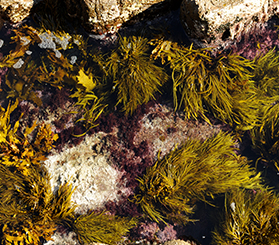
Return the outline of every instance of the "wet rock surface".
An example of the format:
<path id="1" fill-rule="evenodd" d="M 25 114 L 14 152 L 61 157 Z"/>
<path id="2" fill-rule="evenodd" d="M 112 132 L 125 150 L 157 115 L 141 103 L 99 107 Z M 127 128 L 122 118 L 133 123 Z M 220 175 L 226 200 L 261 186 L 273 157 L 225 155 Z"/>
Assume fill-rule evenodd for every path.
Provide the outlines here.
<path id="1" fill-rule="evenodd" d="M 84 27 L 90 32 L 101 34 L 109 32 L 113 32 L 117 31 L 123 23 L 149 8 L 152 8 L 154 12 L 161 7 L 160 3 L 167 2 L 162 0 L 144 0 L 140 1 L 126 0 L 118 1 L 120 0 L 103 0 L 99 1 L 91 0 L 65 0 L 67 10 L 70 16 L 77 17 L 82 20 Z M 76 6 L 80 6 L 80 8 L 76 8 Z"/>
<path id="2" fill-rule="evenodd" d="M 180 9 L 181 21 L 186 31 L 196 43 L 202 46 L 225 46 L 228 39 L 236 39 L 244 33 L 255 27 L 256 25 L 260 25 L 264 23 L 275 14 L 277 13 L 279 4 L 278 1 L 258 0 L 259 1 L 249 0 L 210 0 L 212 1 L 204 0 L 183 0 Z"/>
<path id="3" fill-rule="evenodd" d="M 88 202 L 83 201 L 83 209 L 88 209 L 89 204 L 91 209 L 103 207 L 104 202 L 103 200 L 115 202 L 124 197 L 127 198 L 128 192 L 121 196 L 125 188 L 126 182 L 120 182 L 121 186 L 115 183 L 124 175 L 128 181 L 128 174 L 114 170 L 114 166 L 121 167 L 120 163 L 128 162 L 136 166 L 142 164 L 142 159 L 147 162 L 150 158 L 155 159 L 159 150 L 161 152 L 161 156 L 165 155 L 175 146 L 190 138 L 205 139 L 215 132 L 219 131 L 223 125 L 217 123 L 212 125 L 202 122 L 195 122 L 190 120 L 186 120 L 180 115 L 174 112 L 165 104 L 161 104 L 154 103 L 145 111 L 144 115 L 139 116 L 129 122 L 122 118 L 123 122 L 116 125 L 110 133 L 104 133 L 104 129 L 100 128 L 95 130 L 101 135 L 99 138 L 94 134 L 87 137 L 75 139 L 81 141 L 80 144 L 72 142 L 74 146 L 70 146 L 65 144 L 57 145 L 57 152 L 53 151 L 45 165 L 56 167 L 55 172 L 52 167 L 53 183 L 54 189 L 57 183 L 62 182 L 66 171 L 67 164 L 62 160 L 58 159 L 58 155 L 64 155 L 68 162 L 67 150 L 75 151 L 76 154 L 87 153 L 81 156 L 84 158 L 71 156 L 76 163 L 77 170 L 80 164 L 79 161 L 83 160 L 88 168 L 95 167 L 95 172 L 99 179 L 105 176 L 105 172 L 111 171 L 110 181 L 106 181 L 110 188 L 109 188 L 100 181 L 93 183 L 88 183 L 88 176 L 79 171 L 75 180 L 77 185 L 82 186 L 85 199 L 96 190 L 100 195 L 99 201 L 93 199 Z M 191 235 L 199 240 L 205 245 L 210 243 L 210 232 L 207 228 L 212 228 L 212 224 L 205 223 L 211 218 L 207 216 L 208 210 L 199 207 L 200 212 L 197 218 L 201 220 L 194 225 L 187 227 L 186 231 L 181 231 L 180 234 L 184 234 Z M 163 22 L 170 23 L 171 20 L 174 24 L 170 28 L 172 32 L 176 33 L 172 38 L 176 41 L 184 40 L 185 36 L 180 34 L 173 27 L 180 28 L 176 18 L 179 14 L 177 10 L 174 15 L 168 15 L 156 18 L 157 24 L 147 27 L 150 22 L 137 23 L 132 29 L 140 28 L 151 29 Z M 72 232 L 68 233 L 58 227 L 57 232 L 53 235 L 54 242 L 50 241 L 46 244 L 79 244 L 76 239 L 76 235 Z M 34 115 L 34 119 L 44 120 L 54 125 L 53 121 L 61 118 L 62 112 L 65 112 L 65 108 L 56 108 L 53 114 L 44 112 L 44 118 Z M 178 240 L 174 240 L 164 244 L 169 245 L 183 245 L 195 244 L 194 242 Z M 271 39 L 265 41 L 268 48 L 274 44 L 273 42 L 277 34 L 274 30 L 268 29 L 271 33 Z M 230 4 L 231 1 L 212 1 L 212 3 L 215 7 L 219 7 L 223 4 Z M 53 129 L 57 133 L 68 130 L 68 127 L 61 129 L 57 126 Z M 244 48 L 236 45 L 234 52 L 238 52 L 242 54 Z M 73 119 L 67 117 L 67 125 L 73 127 Z M 131 139 L 129 147 L 125 144 L 127 135 Z M 265 40 L 267 36 L 267 31 L 263 28 L 262 35 Z M 244 51 L 251 50 L 251 43 L 249 38 L 249 47 Z M 101 160 L 94 154 L 102 154 Z M 122 203 L 116 203 L 119 207 L 125 203 L 122 199 Z M 107 151 L 108 147 L 112 152 L 111 156 Z M 100 145 L 105 149 L 97 150 Z M 209 231 L 204 237 L 204 230 Z M 102 138 L 109 139 L 103 143 Z M 110 122 L 114 119 L 111 118 L 105 122 Z M 83 146 L 85 151 L 78 150 Z M 121 31 L 129 33 L 125 28 Z M 70 112 L 70 104 L 66 106 Z M 113 136 L 113 144 L 109 141 Z M 101 175 L 97 170 L 102 169 Z M 149 225 L 150 231 L 153 226 Z M 132 126 L 138 124 L 137 128 Z M 148 244 L 143 242 L 137 244 Z M 260 39 L 255 37 L 255 41 Z M 244 1 L 235 1 L 239 3 Z M 119 117 L 116 121 L 120 121 Z M 92 193 L 89 193 L 91 188 Z"/>
<path id="4" fill-rule="evenodd" d="M 180 3 L 180 0 L 143 0 L 139 1 L 127 0 L 103 0 L 99 1 L 93 0 L 66 0 L 62 1 L 64 9 L 55 9 L 60 6 L 61 2 L 58 5 L 56 1 L 40 0 L 19 0 L 15 1 L 11 0 L 2 0 L 0 3 L 0 27 L 3 25 L 3 21 L 6 20 L 12 23 L 16 23 L 20 22 L 30 15 L 31 9 L 43 4 L 46 6 L 55 8 L 54 9 L 57 13 L 61 13 L 66 11 L 66 15 L 74 19 L 79 19 L 87 31 L 97 34 L 109 33 L 116 32 L 124 22 L 131 20 L 136 16 L 144 12 L 147 15 L 156 15 L 163 11 L 167 8 L 168 9 L 173 5 Z"/>
<path id="5" fill-rule="evenodd" d="M 37 0 L 19 0 L 15 1 L 7 0 L 2 0 L 0 3 L 0 28 L 6 20 L 12 23 L 17 23 L 29 16 L 32 9 L 36 10 L 39 5 L 51 6 L 54 8 L 64 8 L 55 10 L 58 14 L 63 13 L 68 17 L 74 20 L 78 20 L 88 32 L 97 35 L 104 35 L 116 33 L 123 24 L 131 24 L 150 18 L 159 18 L 164 15 L 168 10 L 180 7 L 180 15 L 181 23 L 186 32 L 197 46 L 209 47 L 219 47 L 226 48 L 230 45 L 232 40 L 238 40 L 250 30 L 261 29 L 270 18 L 278 13 L 279 9 L 279 2 L 275 0 L 209 0 L 147 0 L 140 1 L 122 0 L 103 0 L 99 1 L 93 0 L 65 0 L 56 5 L 55 1 Z"/>
<path id="6" fill-rule="evenodd" d="M 0 28 L 1 26 L 1 19 L 8 20 L 13 23 L 16 23 L 21 21 L 28 16 L 32 7 L 36 4 L 42 1 L 43 0 L 15 0 L 17 1 L 11 0 L 1 0 L 0 3 Z"/>

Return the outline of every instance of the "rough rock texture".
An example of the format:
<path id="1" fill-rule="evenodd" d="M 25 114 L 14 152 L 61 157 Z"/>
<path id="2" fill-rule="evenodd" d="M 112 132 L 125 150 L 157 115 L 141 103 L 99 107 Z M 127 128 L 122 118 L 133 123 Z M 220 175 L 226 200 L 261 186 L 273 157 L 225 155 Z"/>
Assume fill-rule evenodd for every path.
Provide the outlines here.
<path id="1" fill-rule="evenodd" d="M 266 22 L 273 15 L 278 13 L 279 9 L 279 1 L 275 0 L 197 0 L 183 0 L 181 6 L 181 21 L 187 33 L 194 39 L 196 39 L 206 44 L 217 46 L 228 39 L 234 39 L 255 26 L 255 25 Z"/>
<path id="2" fill-rule="evenodd" d="M 64 2 L 67 15 L 74 18 L 80 19 L 87 31 L 99 34 L 116 32 L 123 23 L 132 19 L 139 14 L 147 10 L 150 15 L 160 13 L 163 6 L 169 8 L 170 5 L 178 5 L 182 0 L 142 0 L 138 1 L 132 0 L 58 0 Z M 16 23 L 21 21 L 29 15 L 31 8 L 39 2 L 43 3 L 48 0 L 0 0 L 0 28 L 3 20 L 7 20 L 13 23 Z M 58 12 L 62 12 L 58 8 Z"/>
<path id="3" fill-rule="evenodd" d="M 34 4 L 36 4 L 43 0 L 1 0 L 0 2 L 0 28 L 2 20 L 1 19 L 5 19 L 11 21 L 12 23 L 16 23 L 21 21 L 28 16 L 30 11 Z"/>
<path id="4" fill-rule="evenodd" d="M 104 208 L 104 204 L 109 201 L 117 201 L 119 196 L 129 196 L 129 190 L 124 186 L 119 184 L 119 180 L 121 177 L 121 173 L 113 167 L 109 160 L 109 153 L 98 151 L 102 144 L 101 141 L 104 134 L 100 133 L 95 135 L 92 137 L 85 137 L 85 140 L 80 145 L 70 148 L 65 149 L 60 153 L 51 155 L 45 162 L 45 165 L 51 174 L 51 183 L 53 190 L 58 189 L 60 185 L 69 181 L 73 183 L 73 187 L 76 188 L 72 196 L 72 201 L 78 206 L 75 211 L 82 214 L 86 213 L 90 210 L 95 210 L 100 208 Z"/>
<path id="5" fill-rule="evenodd" d="M 174 240 L 165 242 L 163 245 L 193 245 L 196 244 L 189 241 L 178 240 L 180 239 L 176 240 Z"/>
<path id="6" fill-rule="evenodd" d="M 65 1 L 69 15 L 73 17 L 77 17 L 81 19 L 86 29 L 91 32 L 98 34 L 101 34 L 111 32 L 115 32 L 121 25 L 123 23 L 151 7 L 155 10 L 161 2 L 171 2 L 171 0 L 143 0 L 139 1 L 131 0 L 65 0 Z M 80 6 L 80 8 L 76 8 L 76 6 Z"/>

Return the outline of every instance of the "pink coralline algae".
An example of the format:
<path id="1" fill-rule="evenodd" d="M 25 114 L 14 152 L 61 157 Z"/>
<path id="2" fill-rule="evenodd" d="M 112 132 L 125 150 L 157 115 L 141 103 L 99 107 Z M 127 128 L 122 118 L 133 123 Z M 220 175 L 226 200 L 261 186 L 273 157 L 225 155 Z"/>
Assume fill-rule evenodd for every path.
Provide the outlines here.
<path id="1" fill-rule="evenodd" d="M 174 226 L 169 224 L 162 230 L 158 231 L 156 235 L 157 235 L 157 237 L 160 242 L 160 243 L 172 240 L 177 239 L 177 233 L 174 229 Z"/>
<path id="2" fill-rule="evenodd" d="M 157 223 L 153 222 L 149 222 L 145 221 L 147 222 L 143 223 L 136 228 L 138 234 L 140 234 L 142 240 L 143 239 L 150 240 L 154 240 L 156 238 L 156 234 L 160 229 Z"/>
<path id="3" fill-rule="evenodd" d="M 168 241 L 177 239 L 177 233 L 174 228 L 174 226 L 170 224 L 164 225 L 160 224 L 160 225 L 154 222 L 145 221 L 145 222 L 140 224 L 137 228 L 134 229 L 134 232 L 139 236 L 138 239 L 150 241 L 155 241 L 160 243 L 160 244 L 165 242 Z"/>
<path id="4" fill-rule="evenodd" d="M 247 31 L 231 44 L 229 51 L 233 53 L 237 53 L 237 54 L 249 59 L 253 59 L 258 55 L 267 53 L 271 49 L 275 47 L 275 49 L 279 49 L 278 30 L 277 26 L 279 23 L 278 18 L 271 18 L 268 22 L 264 23 L 260 23 L 253 28 Z"/>

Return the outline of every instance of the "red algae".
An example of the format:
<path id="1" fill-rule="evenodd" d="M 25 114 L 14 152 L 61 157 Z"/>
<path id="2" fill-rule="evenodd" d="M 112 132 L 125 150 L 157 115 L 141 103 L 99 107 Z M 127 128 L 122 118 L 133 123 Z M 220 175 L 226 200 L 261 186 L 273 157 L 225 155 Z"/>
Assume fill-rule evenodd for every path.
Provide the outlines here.
<path id="1" fill-rule="evenodd" d="M 267 53 L 267 52 L 275 47 L 277 51 L 279 47 L 278 30 L 279 21 L 277 17 L 272 17 L 268 22 L 264 23 L 259 23 L 255 25 L 253 29 L 245 30 L 245 33 L 241 34 L 238 39 L 233 41 L 225 52 L 229 51 L 235 53 L 244 57 L 253 60 L 256 56 Z"/>

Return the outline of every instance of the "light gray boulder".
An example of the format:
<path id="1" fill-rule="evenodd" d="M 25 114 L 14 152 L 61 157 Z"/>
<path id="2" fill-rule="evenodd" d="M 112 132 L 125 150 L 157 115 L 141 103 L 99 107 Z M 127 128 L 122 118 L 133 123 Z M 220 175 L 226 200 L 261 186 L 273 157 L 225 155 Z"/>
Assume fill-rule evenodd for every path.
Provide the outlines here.
<path id="1" fill-rule="evenodd" d="M 76 17 L 82 20 L 84 26 L 89 32 L 99 34 L 113 33 L 117 31 L 123 23 L 129 20 L 135 16 L 152 7 L 153 9 L 160 8 L 160 3 L 165 2 L 171 2 L 171 0 L 142 0 L 138 1 L 134 0 L 65 0 L 68 12 L 70 16 Z M 78 8 L 75 6 L 79 6 Z"/>
<path id="2" fill-rule="evenodd" d="M 64 1 L 66 10 L 68 15 L 75 18 L 80 19 L 87 31 L 99 34 L 103 34 L 111 32 L 116 32 L 122 24 L 137 15 L 150 8 L 152 13 L 153 12 L 159 9 L 164 5 L 179 1 L 177 0 L 58 0 L 60 1 Z M 0 0 L 0 25 L 5 19 L 13 23 L 18 23 L 28 16 L 32 7 L 41 2 L 43 3 L 48 0 Z"/>
<path id="3" fill-rule="evenodd" d="M 273 0 L 182 0 L 180 11 L 182 25 L 191 38 L 197 40 L 197 41 L 206 45 L 217 46 L 223 43 L 227 39 L 234 39 L 246 32 L 247 32 L 256 25 L 266 22 L 270 17 L 278 13 L 279 9 L 279 1 Z"/>

